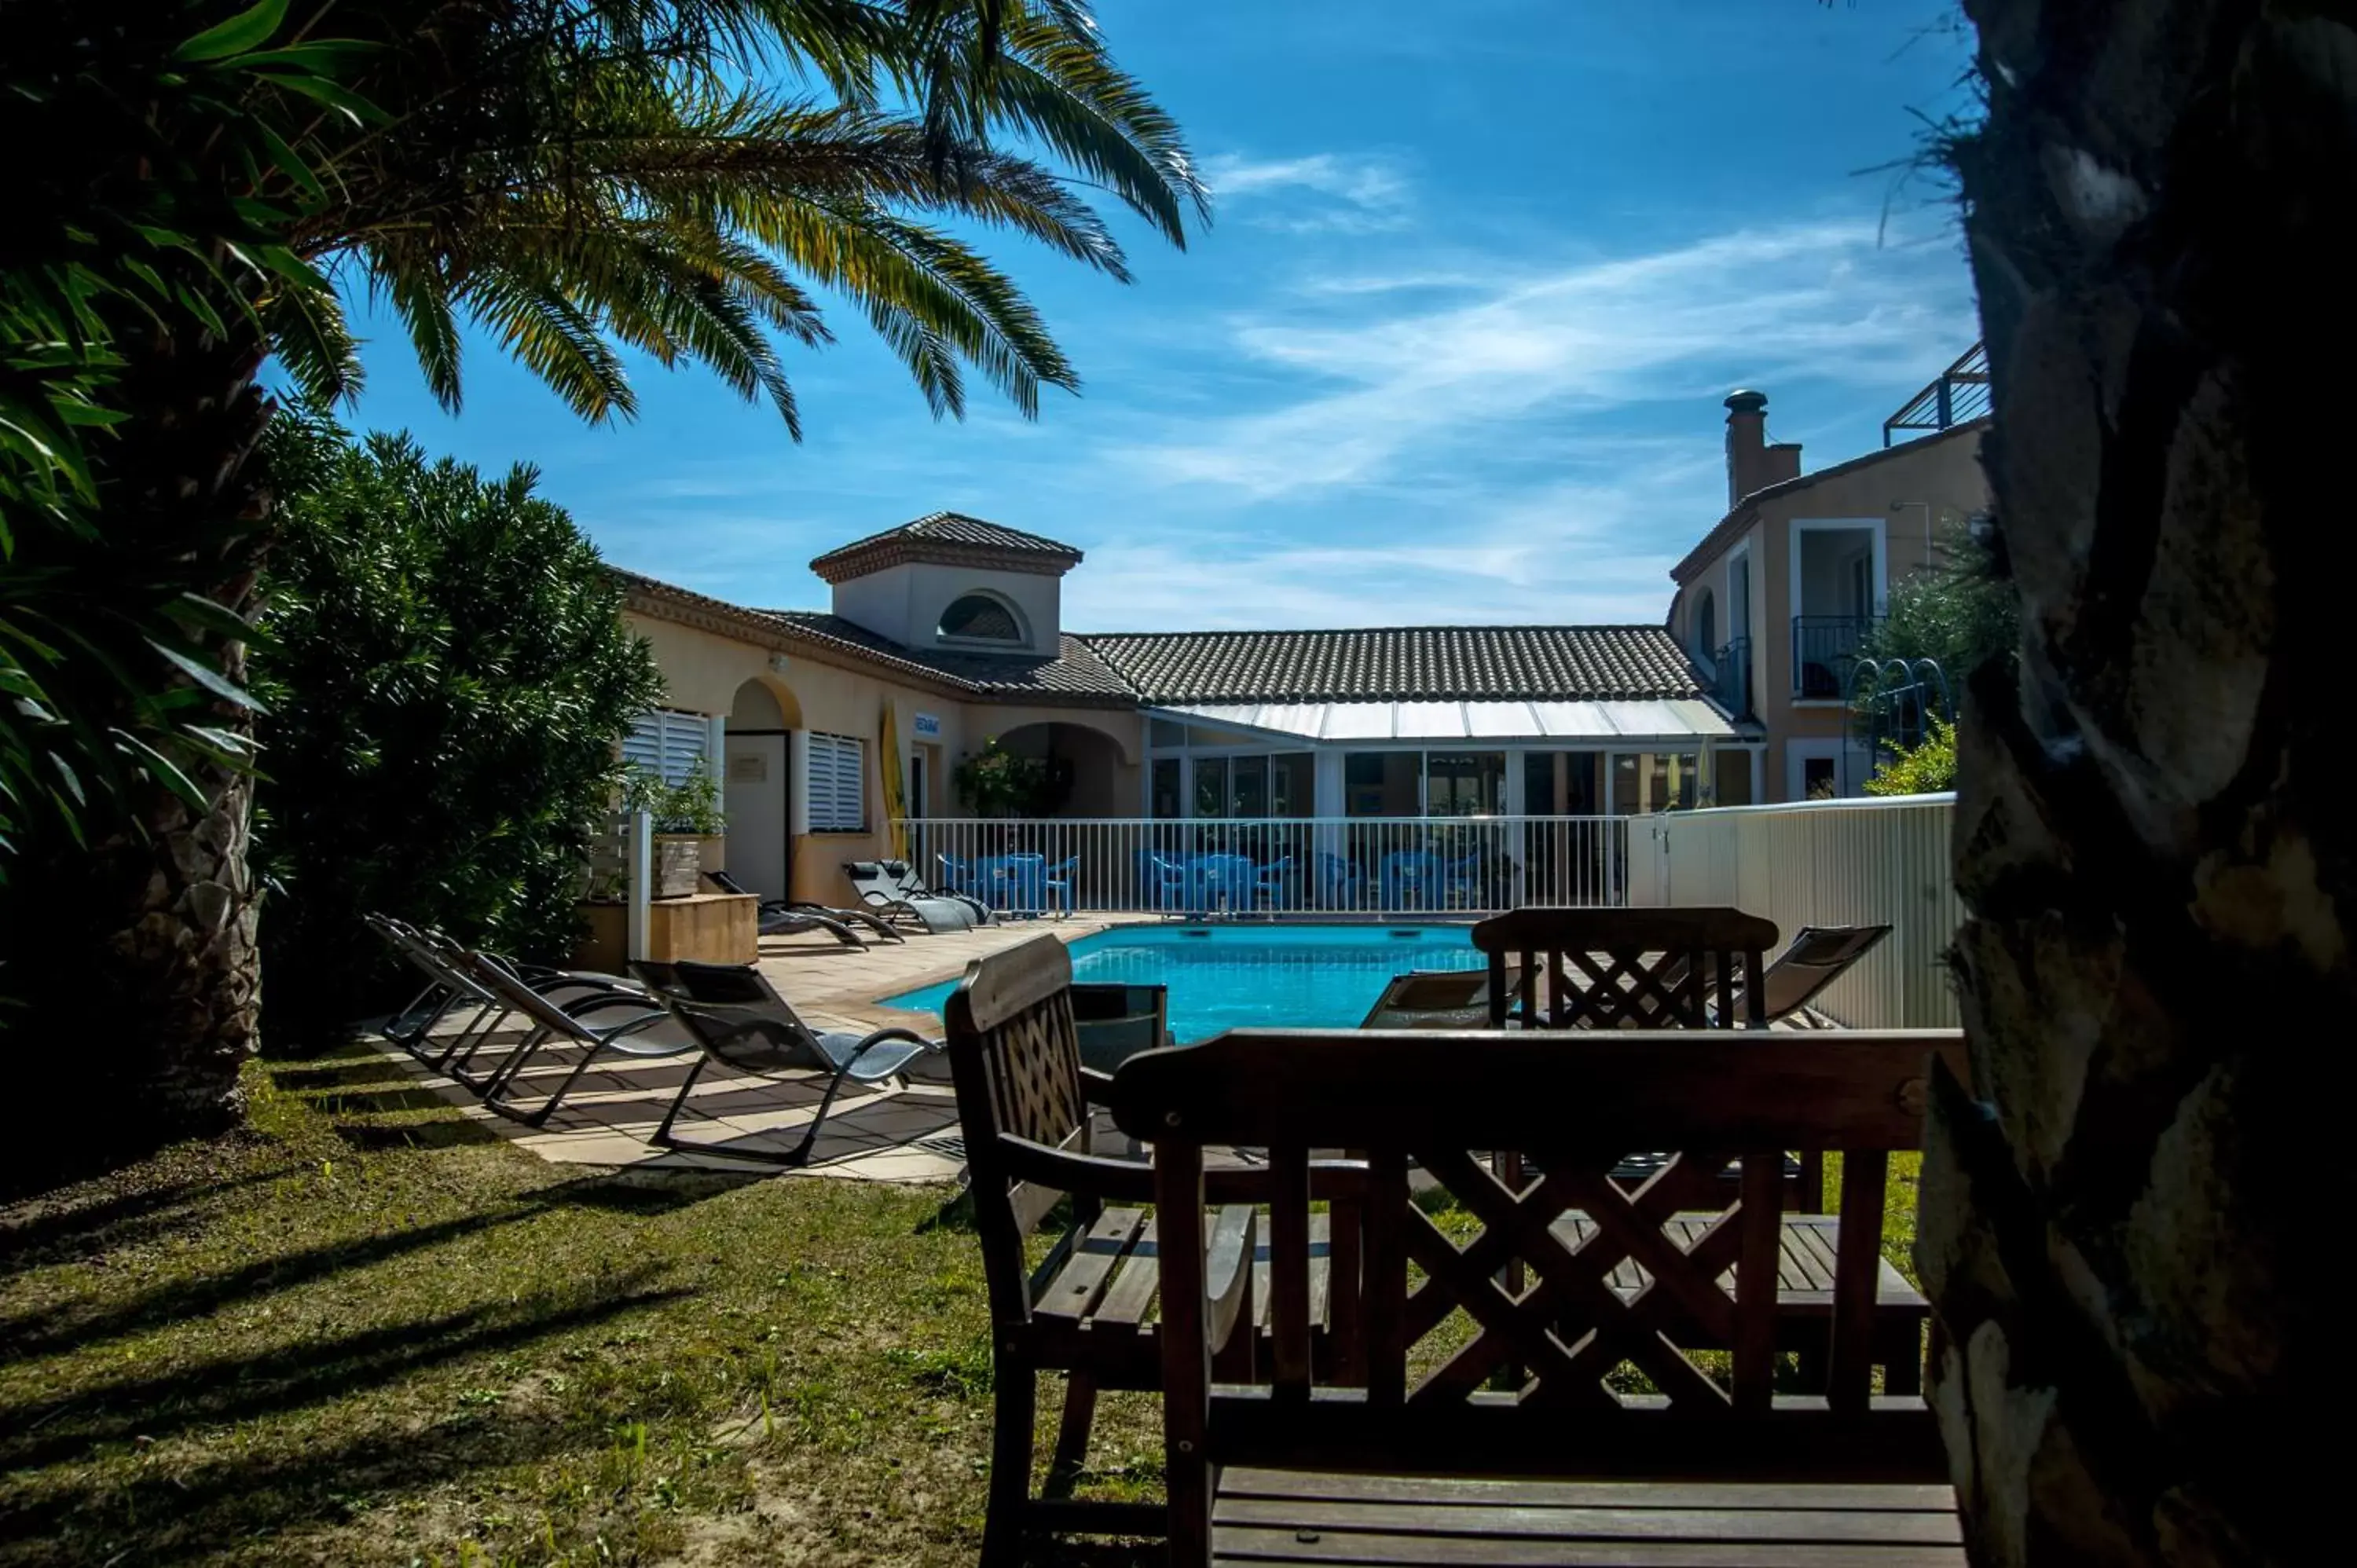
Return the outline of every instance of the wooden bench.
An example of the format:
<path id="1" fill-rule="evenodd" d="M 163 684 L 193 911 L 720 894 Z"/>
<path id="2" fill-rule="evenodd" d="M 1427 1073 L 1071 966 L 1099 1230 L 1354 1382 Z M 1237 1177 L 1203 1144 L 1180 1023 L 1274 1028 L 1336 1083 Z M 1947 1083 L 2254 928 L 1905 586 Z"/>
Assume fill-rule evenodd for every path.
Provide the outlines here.
<path id="1" fill-rule="evenodd" d="M 1111 1090 L 1117 1125 L 1154 1145 L 1162 1255 L 1162 1335 L 1171 1562 L 1179 1568 L 1263 1555 L 1305 1562 L 1962 1563 L 1936 1427 L 1920 1396 L 1874 1391 L 1888 1153 L 1919 1146 L 1926 1061 L 1935 1052 L 1962 1067 L 1955 1032 L 1760 1036 L 1691 1030 L 1585 1033 L 1232 1033 L 1191 1050 L 1149 1053 L 1125 1064 Z M 1268 1150 L 1269 1355 L 1243 1380 L 1211 1360 L 1216 1301 L 1205 1289 L 1206 1148 L 1239 1144 Z M 1310 1149 L 1365 1151 L 1359 1283 L 1362 1374 L 1344 1382 L 1322 1375 L 1310 1338 Z M 1785 1394 L 1776 1388 L 1786 1289 L 1822 1295 L 1823 1392 Z M 1784 1150 L 1841 1150 L 1841 1198 L 1831 1226 L 1783 1222 Z M 1460 1243 L 1437 1228 L 1408 1180 L 1411 1163 L 1445 1187 L 1481 1229 Z M 1530 1150 L 1545 1174 L 1510 1187 L 1469 1150 Z M 1632 1191 L 1610 1176 L 1631 1152 L 1674 1151 Z M 1447 1060 L 1457 1093 L 1433 1093 L 1434 1060 Z M 1469 1318 L 1472 1332 L 1454 1342 L 1438 1331 Z M 1526 1486 L 1543 1477 L 1604 1490 Z M 1831 1254 L 1794 1270 L 1820 1239 Z"/>

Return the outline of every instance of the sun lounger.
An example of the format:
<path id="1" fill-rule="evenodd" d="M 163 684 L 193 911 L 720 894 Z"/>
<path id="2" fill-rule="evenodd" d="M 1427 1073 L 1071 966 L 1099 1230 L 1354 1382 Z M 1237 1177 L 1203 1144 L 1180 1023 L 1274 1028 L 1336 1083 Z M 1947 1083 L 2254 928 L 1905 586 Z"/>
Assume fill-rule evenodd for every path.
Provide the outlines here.
<path id="1" fill-rule="evenodd" d="M 1491 1027 L 1489 999 L 1490 977 L 1486 970 L 1462 971 L 1412 971 L 1394 976 L 1362 1022 L 1361 1028 L 1485 1029 Z M 1507 988 L 1512 992 L 1516 981 L 1510 975 Z"/>
<path id="2" fill-rule="evenodd" d="M 363 921 L 428 982 L 425 991 L 385 1024 L 382 1032 L 412 1055 L 473 1089 L 482 1085 L 466 1070 L 478 1049 L 514 1011 L 475 976 L 464 946 L 431 928 L 418 928 L 381 913 L 363 915 Z M 531 989 L 565 1005 L 615 991 L 647 998 L 633 982 L 597 972 L 558 970 L 502 959 L 503 967 Z M 436 1047 L 435 1027 L 459 1008 L 472 1013 L 466 1026 Z"/>
<path id="3" fill-rule="evenodd" d="M 983 900 L 964 894 L 933 889 L 927 885 L 920 873 L 905 861 L 888 859 L 877 863 L 902 897 L 910 900 L 930 899 L 952 902 L 963 906 L 970 912 L 973 925 L 991 924 L 992 910 Z"/>
<path id="4" fill-rule="evenodd" d="M 1763 1011 L 1769 1023 L 1795 1019 L 1813 1027 L 1830 1026 L 1830 1022 L 1809 1005 L 1857 961 L 1891 932 L 1890 925 L 1801 929 L 1786 950 L 1767 967 L 1761 984 Z"/>
<path id="5" fill-rule="evenodd" d="M 648 1038 L 646 1033 L 671 1017 L 667 1008 L 640 986 L 617 980 L 618 989 L 564 1005 L 533 989 L 500 959 L 477 950 L 466 954 L 472 977 L 508 1007 L 533 1022 L 533 1031 L 483 1084 L 486 1107 L 535 1127 L 545 1123 L 594 1061 L 609 1053 L 641 1058 L 680 1055 L 695 1047 L 691 1042 L 670 1037 Z M 518 1107 L 512 1094 L 526 1069 L 551 1042 L 577 1046 L 582 1054 L 556 1088 L 538 1106 L 528 1111 Z"/>
<path id="6" fill-rule="evenodd" d="M 634 963 L 633 971 L 657 989 L 704 1054 L 689 1072 L 651 1140 L 660 1145 L 787 1165 L 805 1165 L 823 1124 L 845 1082 L 872 1087 L 901 1078 L 912 1061 L 945 1048 L 906 1028 L 886 1027 L 865 1035 L 812 1030 L 755 967 L 705 964 L 683 961 L 674 964 Z M 704 1071 L 716 1060 L 748 1075 L 772 1078 L 784 1072 L 809 1069 L 828 1075 L 828 1085 L 815 1114 L 792 1149 L 780 1151 L 679 1138 L 673 1128 Z"/>
<path id="7" fill-rule="evenodd" d="M 847 946 L 865 950 L 867 942 L 851 927 L 856 922 L 875 934 L 897 942 L 906 940 L 894 926 L 865 910 L 844 909 L 792 900 L 763 900 L 758 908 L 758 930 L 759 935 L 791 935 L 823 929 Z M 703 875 L 725 893 L 747 897 L 751 892 L 725 871 L 710 871 Z"/>
<path id="8" fill-rule="evenodd" d="M 876 861 L 845 862 L 843 869 L 861 904 L 881 918 L 912 921 L 929 932 L 963 930 L 982 923 L 970 901 L 905 894 L 901 881 L 887 873 L 882 863 Z"/>

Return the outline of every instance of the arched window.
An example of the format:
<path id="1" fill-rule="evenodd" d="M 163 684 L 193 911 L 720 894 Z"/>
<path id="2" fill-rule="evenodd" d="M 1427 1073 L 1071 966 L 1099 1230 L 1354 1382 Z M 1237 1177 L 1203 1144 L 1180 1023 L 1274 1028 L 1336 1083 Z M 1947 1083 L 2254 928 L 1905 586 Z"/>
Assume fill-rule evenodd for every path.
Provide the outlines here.
<path id="1" fill-rule="evenodd" d="M 1695 653 L 1700 658 L 1708 659 L 1715 657 L 1718 645 L 1717 631 L 1715 596 L 1706 588 L 1698 601 L 1695 613 Z"/>
<path id="2" fill-rule="evenodd" d="M 937 636 L 944 640 L 1022 644 L 1028 641 L 1019 614 L 1013 606 L 995 595 L 978 591 L 960 596 L 943 611 L 937 628 Z"/>

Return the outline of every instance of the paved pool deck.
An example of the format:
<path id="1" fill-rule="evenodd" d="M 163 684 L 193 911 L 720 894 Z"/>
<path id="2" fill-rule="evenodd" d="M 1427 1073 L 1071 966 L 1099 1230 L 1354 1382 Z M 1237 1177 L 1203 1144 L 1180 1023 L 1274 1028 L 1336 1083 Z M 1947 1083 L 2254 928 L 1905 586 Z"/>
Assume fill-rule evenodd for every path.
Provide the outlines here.
<path id="1" fill-rule="evenodd" d="M 647 1141 L 695 1059 L 693 1052 L 658 1059 L 605 1058 L 587 1072 L 546 1126 L 534 1128 L 489 1112 L 470 1091 L 380 1039 L 387 1067 L 409 1082 L 422 1084 L 499 1136 L 551 1163 L 633 1171 L 705 1170 L 744 1175 L 919 1183 L 953 1183 L 965 1163 L 945 1059 L 931 1058 L 899 1089 L 869 1093 L 848 1085 L 822 1128 L 808 1165 L 791 1168 L 726 1156 L 727 1148 L 785 1150 L 798 1143 L 817 1110 L 826 1080 L 816 1073 L 755 1079 L 716 1068 L 700 1079 L 674 1130 L 679 1136 L 713 1143 L 721 1153 L 701 1154 L 659 1148 Z M 958 978 L 972 961 L 1048 934 L 1069 943 L 1122 924 L 1151 922 L 1155 917 L 1113 915 L 1017 921 L 956 933 L 910 933 L 901 943 L 876 940 L 862 952 L 823 934 L 761 939 L 759 966 L 813 1029 L 864 1033 L 891 1024 L 938 1036 L 939 1016 L 879 1006 L 875 999 Z M 553 1089 L 579 1059 L 576 1052 L 546 1050 L 519 1079 L 515 1098 L 529 1104 L 538 1090 Z M 685 1040 L 676 1023 L 664 1023 L 648 1037 Z"/>

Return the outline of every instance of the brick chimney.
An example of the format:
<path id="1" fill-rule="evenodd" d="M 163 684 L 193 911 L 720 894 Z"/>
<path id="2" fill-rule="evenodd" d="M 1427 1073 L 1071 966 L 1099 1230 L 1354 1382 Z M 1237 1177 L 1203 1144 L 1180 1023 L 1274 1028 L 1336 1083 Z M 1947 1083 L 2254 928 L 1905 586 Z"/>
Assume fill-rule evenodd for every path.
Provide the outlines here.
<path id="1" fill-rule="evenodd" d="M 1766 393 L 1748 389 L 1735 391 L 1724 401 L 1727 411 L 1726 446 L 1730 510 L 1745 497 L 1770 485 L 1800 477 L 1800 443 L 1767 443 L 1765 428 Z"/>

